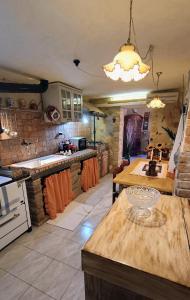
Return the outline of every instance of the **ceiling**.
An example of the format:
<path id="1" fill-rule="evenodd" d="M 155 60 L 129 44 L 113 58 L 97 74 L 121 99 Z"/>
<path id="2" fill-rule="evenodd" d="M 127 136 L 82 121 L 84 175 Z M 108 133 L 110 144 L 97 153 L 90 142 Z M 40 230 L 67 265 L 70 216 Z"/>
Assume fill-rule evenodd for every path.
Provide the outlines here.
<path id="1" fill-rule="evenodd" d="M 120 46 L 127 41 L 129 16 L 129 0 L 90 0 L 26 0 L 7 0 L 0 2 L 0 39 L 1 43 L 0 58 L 0 65 L 34 75 L 52 81 L 59 80 L 83 89 L 85 95 L 92 97 L 103 97 L 109 95 L 131 91 L 155 89 L 150 75 L 142 81 L 130 83 L 116 82 L 106 78 L 102 69 L 102 65 L 109 63 L 117 52 Z M 137 40 L 140 51 L 144 56 L 150 44 L 155 45 L 154 58 L 154 71 L 163 71 L 160 83 L 160 89 L 176 88 L 182 86 L 182 76 L 189 70 L 190 54 L 190 27 L 189 23 L 190 17 L 190 0 L 135 0 L 134 5 L 134 17 Z M 72 62 L 74 58 L 79 58 L 81 61 L 80 68 L 95 75 L 91 76 L 78 70 Z M 0 79 L 6 77 L 0 71 Z"/>

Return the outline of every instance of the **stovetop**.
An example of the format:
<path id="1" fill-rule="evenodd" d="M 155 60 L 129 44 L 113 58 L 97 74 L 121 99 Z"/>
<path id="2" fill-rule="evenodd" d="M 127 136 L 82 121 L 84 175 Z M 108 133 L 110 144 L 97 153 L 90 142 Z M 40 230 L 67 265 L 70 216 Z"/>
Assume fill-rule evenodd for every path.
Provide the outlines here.
<path id="1" fill-rule="evenodd" d="M 0 176 L 0 187 L 6 184 L 11 182 L 12 180 L 13 179 L 8 177 L 2 176 Z"/>

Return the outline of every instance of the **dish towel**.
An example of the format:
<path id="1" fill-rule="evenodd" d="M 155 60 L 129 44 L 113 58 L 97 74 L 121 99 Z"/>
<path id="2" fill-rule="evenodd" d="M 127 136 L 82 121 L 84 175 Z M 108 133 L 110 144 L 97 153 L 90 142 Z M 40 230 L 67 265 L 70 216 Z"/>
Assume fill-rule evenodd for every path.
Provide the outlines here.
<path id="1" fill-rule="evenodd" d="M 1 187 L 0 196 L 0 216 L 5 216 L 17 208 L 20 204 L 20 198 L 18 197 L 10 197 L 9 192 L 12 188 L 12 190 L 16 190 L 17 188 L 17 183 L 11 183 L 13 184 L 3 186 Z"/>
<path id="2" fill-rule="evenodd" d="M 57 218 L 56 217 L 57 213 L 60 213 L 64 211 L 64 209 L 70 202 L 73 198 L 72 190 L 71 175 L 70 170 L 65 170 L 65 171 L 58 173 L 60 174 L 55 174 L 48 177 L 45 180 L 44 196 L 45 206 L 46 211 L 51 219 Z"/>
<path id="3" fill-rule="evenodd" d="M 81 175 L 81 186 L 83 190 L 84 191 L 86 192 L 89 188 L 94 187 L 97 183 L 98 185 L 99 179 L 99 175 L 98 162 L 96 157 L 83 161 L 83 167 Z"/>

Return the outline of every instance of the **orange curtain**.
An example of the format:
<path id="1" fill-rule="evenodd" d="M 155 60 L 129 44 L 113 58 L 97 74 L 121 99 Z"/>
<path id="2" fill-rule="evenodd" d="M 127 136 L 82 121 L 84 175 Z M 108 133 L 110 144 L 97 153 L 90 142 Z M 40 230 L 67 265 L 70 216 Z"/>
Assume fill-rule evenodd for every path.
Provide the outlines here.
<path id="1" fill-rule="evenodd" d="M 83 168 L 81 176 L 81 186 L 83 190 L 84 191 L 86 192 L 89 188 L 95 186 L 99 181 L 99 171 L 97 158 L 94 157 L 87 160 L 83 161 Z"/>
<path id="2" fill-rule="evenodd" d="M 44 191 L 45 207 L 48 214 L 51 219 L 52 219 L 56 218 L 56 214 L 59 213 L 63 212 L 65 206 L 69 204 L 73 197 L 72 196 L 72 190 L 71 175 L 70 170 L 65 170 L 65 171 L 50 176 L 45 179 L 45 187 Z"/>

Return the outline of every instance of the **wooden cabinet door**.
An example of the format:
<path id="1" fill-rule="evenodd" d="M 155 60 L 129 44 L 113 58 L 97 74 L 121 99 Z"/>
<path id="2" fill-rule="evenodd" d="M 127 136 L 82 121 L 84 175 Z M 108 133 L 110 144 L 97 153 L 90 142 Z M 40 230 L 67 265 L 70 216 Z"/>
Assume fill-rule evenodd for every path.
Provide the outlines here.
<path id="1" fill-rule="evenodd" d="M 82 114 L 82 95 L 81 95 L 77 93 L 73 93 L 73 121 L 75 121 L 79 122 L 81 120 Z"/>
<path id="2" fill-rule="evenodd" d="M 63 122 L 67 122 L 72 121 L 72 98 L 71 93 L 70 91 L 65 89 L 61 87 L 60 89 L 61 101 L 60 99 L 62 106 L 62 118 Z"/>

